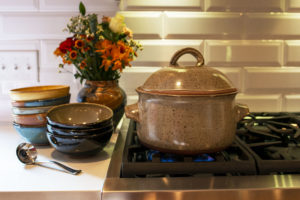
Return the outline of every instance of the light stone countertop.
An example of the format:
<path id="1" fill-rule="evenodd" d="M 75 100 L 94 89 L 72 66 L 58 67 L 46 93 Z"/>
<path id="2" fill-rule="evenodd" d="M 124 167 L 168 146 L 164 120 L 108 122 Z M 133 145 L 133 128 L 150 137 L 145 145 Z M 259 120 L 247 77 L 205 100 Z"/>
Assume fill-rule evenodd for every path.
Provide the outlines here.
<path id="1" fill-rule="evenodd" d="M 10 122 L 0 122 L 0 153 L 1 159 L 0 164 L 0 200 L 13 200 L 17 199 L 28 200 L 35 200 L 39 199 L 56 200 L 62 199 L 67 200 L 77 200 L 81 199 L 92 200 L 101 199 L 101 192 L 108 168 L 111 156 L 117 136 L 116 132 L 112 137 L 109 144 L 104 149 L 104 150 L 91 157 L 87 157 L 75 158 L 59 152 L 50 146 L 36 147 L 38 151 L 38 156 L 37 160 L 56 160 L 73 168 L 82 170 L 83 172 L 78 175 L 73 175 L 56 170 L 34 165 L 25 165 L 19 161 L 16 155 L 16 147 L 25 140 L 19 135 Z M 49 166 L 53 167 L 50 163 Z"/>

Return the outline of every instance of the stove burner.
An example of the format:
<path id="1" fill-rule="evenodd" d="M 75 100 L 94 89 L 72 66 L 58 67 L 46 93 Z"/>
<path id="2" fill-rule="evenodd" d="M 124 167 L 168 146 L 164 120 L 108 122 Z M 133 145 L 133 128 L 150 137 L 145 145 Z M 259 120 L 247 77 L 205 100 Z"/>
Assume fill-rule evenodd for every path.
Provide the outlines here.
<path id="1" fill-rule="evenodd" d="M 125 178 L 126 177 L 170 177 L 205 176 L 209 175 L 211 176 L 218 175 L 216 176 L 233 175 L 251 175 L 256 174 L 256 168 L 254 159 L 251 156 L 241 145 L 235 142 L 229 147 L 223 151 L 210 154 L 205 154 L 193 156 L 187 155 L 179 155 L 159 152 L 159 151 L 150 149 L 142 145 L 139 141 L 136 131 L 136 126 L 135 122 L 131 121 L 128 129 L 123 157 L 121 173 L 121 177 Z"/>
<path id="2" fill-rule="evenodd" d="M 258 146 L 260 145 L 267 146 L 269 142 L 271 145 L 280 144 L 286 147 L 288 147 L 290 143 L 294 143 L 297 147 L 300 141 L 299 135 L 300 137 L 300 120 L 299 116 L 291 114 L 283 114 L 280 116 L 272 116 L 271 114 L 263 113 L 258 114 L 252 114 L 245 118 L 245 120 L 239 123 L 239 128 L 238 132 L 241 138 L 252 146 Z"/>
<path id="3" fill-rule="evenodd" d="M 252 113 L 239 123 L 237 132 L 241 142 L 255 158 L 257 164 L 258 170 L 260 174 L 268 174 L 272 172 L 281 173 L 300 173 L 300 126 L 300 113 Z"/>
<path id="4" fill-rule="evenodd" d="M 207 154 L 203 154 L 201 155 L 195 156 L 193 160 L 195 162 L 211 162 L 215 160 L 215 159 Z"/>
<path id="5" fill-rule="evenodd" d="M 167 163 L 187 161 L 192 162 L 211 162 L 215 160 L 215 159 L 207 154 L 198 155 L 191 157 L 185 157 L 178 155 L 166 153 L 163 153 L 156 150 L 149 150 L 147 153 L 147 157 L 148 161 L 158 162 Z"/>

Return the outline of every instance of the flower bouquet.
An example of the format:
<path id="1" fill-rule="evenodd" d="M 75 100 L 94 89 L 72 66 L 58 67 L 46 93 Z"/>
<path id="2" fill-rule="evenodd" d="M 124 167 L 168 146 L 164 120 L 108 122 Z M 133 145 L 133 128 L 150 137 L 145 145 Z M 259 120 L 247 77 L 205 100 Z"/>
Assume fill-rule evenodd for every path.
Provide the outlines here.
<path id="1" fill-rule="evenodd" d="M 127 66 L 131 66 L 130 63 L 137 55 L 137 51 L 141 49 L 141 45 L 136 42 L 132 39 L 132 31 L 128 28 L 124 22 L 124 17 L 119 14 L 112 18 L 103 16 L 101 23 L 99 23 L 96 14 L 86 14 L 86 9 L 81 1 L 79 7 L 80 15 L 71 18 L 70 22 L 65 30 L 73 35 L 62 42 L 54 52 L 55 55 L 62 58 L 62 64 L 59 65 L 60 68 L 64 68 L 66 64 L 73 64 L 76 68 L 75 78 L 79 78 L 81 83 L 84 80 L 97 81 L 112 80 L 116 80 L 120 78 L 120 72 Z"/>
<path id="2" fill-rule="evenodd" d="M 77 102 L 87 102 L 103 104 L 111 108 L 114 112 L 113 122 L 115 126 L 123 115 L 126 102 L 126 93 L 118 86 L 118 80 L 123 69 L 127 66 L 131 66 L 130 63 L 137 55 L 136 51 L 141 50 L 141 45 L 136 42 L 132 39 L 132 31 L 125 25 L 123 15 L 117 14 L 112 18 L 104 16 L 99 24 L 97 14 L 86 14 L 85 6 L 80 2 L 79 7 L 80 15 L 71 18 L 65 30 L 73 35 L 62 42 L 54 52 L 54 54 L 62 58 L 62 62 L 58 67 L 65 69 L 65 65 L 73 64 L 76 68 L 75 78 L 79 78 L 81 83 L 86 79 L 84 86 L 79 92 L 77 98 Z"/>

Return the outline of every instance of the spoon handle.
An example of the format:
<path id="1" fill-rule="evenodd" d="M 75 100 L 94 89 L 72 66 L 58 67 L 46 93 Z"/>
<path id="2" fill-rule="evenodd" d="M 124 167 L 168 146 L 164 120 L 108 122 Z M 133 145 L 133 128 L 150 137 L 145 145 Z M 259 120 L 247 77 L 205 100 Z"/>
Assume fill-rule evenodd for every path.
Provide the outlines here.
<path id="1" fill-rule="evenodd" d="M 82 170 L 77 170 L 69 167 L 63 164 L 56 161 L 38 161 L 40 162 L 35 162 L 36 164 L 41 163 L 47 163 L 45 162 L 50 163 L 48 162 L 55 164 L 66 171 L 67 172 L 72 174 L 75 175 L 79 174 L 81 171 Z"/>

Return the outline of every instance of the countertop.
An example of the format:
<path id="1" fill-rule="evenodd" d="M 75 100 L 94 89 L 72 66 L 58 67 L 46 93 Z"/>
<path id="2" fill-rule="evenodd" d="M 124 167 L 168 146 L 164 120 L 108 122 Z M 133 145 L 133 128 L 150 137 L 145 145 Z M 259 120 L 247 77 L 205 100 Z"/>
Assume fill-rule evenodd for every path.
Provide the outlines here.
<path id="1" fill-rule="evenodd" d="M 68 155 L 60 153 L 50 146 L 36 146 L 38 152 L 38 156 L 37 160 L 54 160 L 59 161 L 73 168 L 82 170 L 83 172 L 78 175 L 73 175 L 56 170 L 34 165 L 25 165 L 19 161 L 16 155 L 16 147 L 21 143 L 26 141 L 13 129 L 12 123 L 6 122 L 0 122 L 0 152 L 1 157 L 0 174 L 0 200 L 12 200 L 19 199 L 26 200 L 45 199 L 50 200 L 55 199 L 74 200 L 81 199 L 92 200 L 101 199 L 101 192 L 108 168 L 111 156 L 117 136 L 114 132 L 109 144 L 104 149 L 104 150 L 93 156 L 87 157 L 71 157 Z M 48 166 L 53 167 L 50 163 Z"/>

